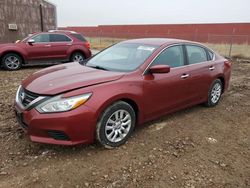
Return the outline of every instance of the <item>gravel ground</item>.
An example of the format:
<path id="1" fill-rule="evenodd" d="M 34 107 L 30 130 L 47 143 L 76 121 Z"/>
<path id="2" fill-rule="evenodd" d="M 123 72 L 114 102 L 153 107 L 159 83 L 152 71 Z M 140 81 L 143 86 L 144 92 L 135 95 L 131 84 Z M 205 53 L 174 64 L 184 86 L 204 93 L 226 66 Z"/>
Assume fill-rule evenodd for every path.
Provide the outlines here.
<path id="1" fill-rule="evenodd" d="M 186 187 L 250 187 L 250 85 L 250 63 L 235 63 L 233 65 L 233 70 L 230 89 L 223 97 L 219 105 L 213 108 L 207 108 L 200 105 L 172 114 L 137 128 L 131 139 L 122 147 L 112 150 L 106 150 L 95 144 L 87 146 L 82 145 L 73 147 L 56 146 L 33 143 L 22 131 L 16 122 L 13 111 L 13 102 L 16 90 L 21 80 L 43 67 L 28 67 L 16 72 L 9 72 L 0 70 L 0 181 L 0 187 L 33 187 L 110 187 Z"/>

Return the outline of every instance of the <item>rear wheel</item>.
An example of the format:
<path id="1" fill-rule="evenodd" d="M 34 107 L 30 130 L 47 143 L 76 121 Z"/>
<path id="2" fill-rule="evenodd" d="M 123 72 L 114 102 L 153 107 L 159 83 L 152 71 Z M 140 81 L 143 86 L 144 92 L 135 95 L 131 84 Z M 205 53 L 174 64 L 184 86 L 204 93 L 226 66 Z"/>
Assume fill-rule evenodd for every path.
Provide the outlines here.
<path id="1" fill-rule="evenodd" d="M 97 133 L 96 137 L 100 144 L 107 148 L 112 148 L 117 147 L 125 143 L 130 136 L 133 131 L 135 125 L 136 119 L 135 113 L 133 109 L 128 103 L 121 101 L 115 103 L 106 109 L 102 115 L 97 125 L 96 132 Z"/>
<path id="2" fill-rule="evenodd" d="M 81 52 L 74 52 L 71 57 L 70 61 L 73 62 L 80 62 L 84 61 L 85 57 Z"/>
<path id="3" fill-rule="evenodd" d="M 18 55 L 14 53 L 9 53 L 5 55 L 2 59 L 2 65 L 6 70 L 10 70 L 11 71 L 17 70 L 21 68 L 23 61 L 22 63 L 22 58 Z"/>
<path id="4" fill-rule="evenodd" d="M 205 104 L 207 105 L 205 106 L 212 107 L 218 104 L 221 97 L 222 92 L 223 88 L 223 85 L 220 79 L 216 79 L 211 85 L 208 95 L 208 100 Z"/>

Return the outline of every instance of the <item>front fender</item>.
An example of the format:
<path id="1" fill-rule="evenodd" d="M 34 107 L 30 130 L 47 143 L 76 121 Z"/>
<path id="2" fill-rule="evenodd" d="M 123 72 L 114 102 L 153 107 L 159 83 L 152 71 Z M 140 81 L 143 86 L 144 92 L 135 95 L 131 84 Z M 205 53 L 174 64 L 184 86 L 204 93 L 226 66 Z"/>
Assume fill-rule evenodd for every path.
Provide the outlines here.
<path id="1" fill-rule="evenodd" d="M 24 60 L 28 59 L 27 58 L 27 52 L 22 48 L 15 46 L 5 46 L 1 48 L 0 51 L 0 56 L 2 57 L 3 54 L 10 53 L 17 53 L 21 55 Z"/>
<path id="2" fill-rule="evenodd" d="M 106 108 L 115 102 L 121 100 L 130 100 L 134 102 L 137 106 L 138 108 L 138 117 L 137 121 L 140 125 L 143 121 L 143 96 L 143 90 L 142 83 L 135 81 L 129 81 L 121 82 L 119 79 L 118 81 L 114 81 L 94 86 L 84 88 L 73 91 L 69 93 L 67 93 L 67 96 L 71 96 L 78 95 L 91 92 L 93 93 L 90 99 L 84 104 L 95 111 L 95 117 L 96 123 Z"/>

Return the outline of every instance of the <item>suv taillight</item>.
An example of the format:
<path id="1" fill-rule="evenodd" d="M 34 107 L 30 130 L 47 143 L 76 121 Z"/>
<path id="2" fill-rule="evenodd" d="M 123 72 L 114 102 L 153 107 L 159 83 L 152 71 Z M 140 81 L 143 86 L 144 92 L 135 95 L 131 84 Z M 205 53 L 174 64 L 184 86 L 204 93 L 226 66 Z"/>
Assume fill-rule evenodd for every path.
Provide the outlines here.
<path id="1" fill-rule="evenodd" d="M 85 42 L 84 45 L 86 48 L 90 49 L 90 43 L 89 42 Z"/>

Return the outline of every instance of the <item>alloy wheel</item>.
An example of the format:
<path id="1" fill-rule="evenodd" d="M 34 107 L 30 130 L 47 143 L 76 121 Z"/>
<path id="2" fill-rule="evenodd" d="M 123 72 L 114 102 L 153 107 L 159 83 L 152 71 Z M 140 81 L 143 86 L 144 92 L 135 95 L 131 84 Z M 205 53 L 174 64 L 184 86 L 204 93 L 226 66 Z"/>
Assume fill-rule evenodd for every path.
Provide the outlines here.
<path id="1" fill-rule="evenodd" d="M 106 124 L 105 129 L 105 134 L 107 139 L 111 142 L 115 143 L 119 142 L 125 138 L 129 132 L 131 127 L 132 121 L 131 115 L 125 110 L 117 110 L 110 116 Z"/>
<path id="2" fill-rule="evenodd" d="M 20 65 L 20 60 L 16 57 L 14 56 L 10 56 L 5 59 L 5 64 L 9 69 L 13 70 L 17 69 Z"/>
<path id="3" fill-rule="evenodd" d="M 76 62 L 82 62 L 84 59 L 82 55 L 78 54 L 77 54 L 73 57 L 73 61 Z"/>
<path id="4" fill-rule="evenodd" d="M 220 98 L 222 90 L 221 85 L 222 84 L 216 83 L 213 87 L 211 93 L 211 100 L 214 104 L 217 103 Z"/>

